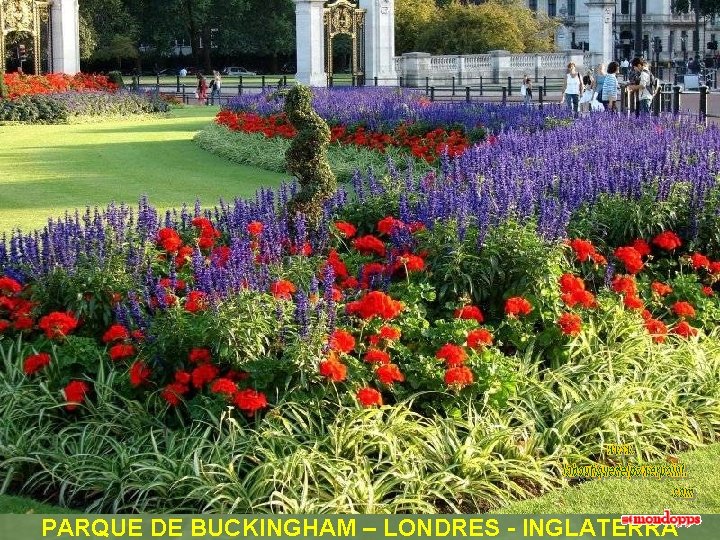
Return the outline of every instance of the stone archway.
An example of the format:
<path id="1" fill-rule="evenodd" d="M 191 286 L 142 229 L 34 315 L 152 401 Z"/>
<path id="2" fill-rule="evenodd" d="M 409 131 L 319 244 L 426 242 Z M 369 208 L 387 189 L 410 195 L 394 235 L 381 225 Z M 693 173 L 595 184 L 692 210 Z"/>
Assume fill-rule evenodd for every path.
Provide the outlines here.
<path id="1" fill-rule="evenodd" d="M 359 0 L 358 5 L 351 4 L 354 8 L 365 11 L 365 21 L 363 38 L 364 44 L 364 63 L 363 78 L 367 84 L 396 86 L 398 82 L 394 57 L 394 7 L 393 0 Z M 297 66 L 296 81 L 302 84 L 321 87 L 327 85 L 326 43 L 324 22 L 325 6 L 324 0 L 294 0 L 296 7 L 296 30 Z"/>
<path id="2" fill-rule="evenodd" d="M 8 51 L 6 40 L 7 36 L 20 34 L 30 36 L 33 67 L 36 74 L 47 72 L 59 72 L 74 74 L 80 71 L 79 58 L 79 11 L 78 0 L 0 0 L 0 30 L 2 34 L 0 41 L 0 60 L 5 62 Z"/>

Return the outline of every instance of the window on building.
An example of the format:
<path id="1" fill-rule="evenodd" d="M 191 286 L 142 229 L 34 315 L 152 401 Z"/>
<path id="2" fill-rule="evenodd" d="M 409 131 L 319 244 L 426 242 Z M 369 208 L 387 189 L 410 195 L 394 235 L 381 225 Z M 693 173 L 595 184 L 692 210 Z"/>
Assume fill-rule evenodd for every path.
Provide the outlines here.
<path id="1" fill-rule="evenodd" d="M 575 0 L 567 0 L 567 4 L 568 16 L 572 16 L 574 17 L 576 13 L 576 4 Z"/>
<path id="2" fill-rule="evenodd" d="M 630 4 L 629 0 L 621 0 L 621 14 L 626 14 L 626 15 L 630 13 Z"/>
<path id="3" fill-rule="evenodd" d="M 669 33 L 668 44 L 668 52 L 671 53 L 674 51 L 674 32 L 672 29 Z"/>
<path id="4" fill-rule="evenodd" d="M 683 52 L 687 50 L 688 46 L 687 39 L 687 31 L 682 31 L 681 34 L 681 49 Z"/>
<path id="5" fill-rule="evenodd" d="M 647 8 L 647 0 L 641 0 L 641 12 L 642 14 L 646 14 Z"/>
<path id="6" fill-rule="evenodd" d="M 528 6 L 530 10 L 537 12 L 538 7 L 538 3 L 537 0 L 529 0 L 528 2 Z"/>
<path id="7" fill-rule="evenodd" d="M 556 6 L 557 8 L 556 0 L 548 0 L 548 16 L 551 17 L 555 17 L 556 15 Z"/>

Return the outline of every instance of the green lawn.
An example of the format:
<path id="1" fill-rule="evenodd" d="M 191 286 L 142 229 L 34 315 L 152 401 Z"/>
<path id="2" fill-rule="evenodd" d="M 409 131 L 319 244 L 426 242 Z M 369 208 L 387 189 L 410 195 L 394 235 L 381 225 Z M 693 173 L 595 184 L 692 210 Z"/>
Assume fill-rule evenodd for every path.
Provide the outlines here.
<path id="1" fill-rule="evenodd" d="M 42 226 L 48 217 L 62 214 L 66 209 L 83 208 L 87 205 L 105 205 L 111 201 L 135 203 L 141 195 L 147 194 L 154 205 L 163 208 L 191 204 L 199 197 L 205 205 L 214 205 L 222 196 L 226 201 L 238 196 L 252 196 L 260 186 L 276 186 L 287 176 L 248 166 L 237 165 L 199 149 L 192 141 L 194 134 L 212 121 L 217 107 L 189 107 L 175 110 L 166 117 L 121 119 L 95 123 L 50 126 L 0 125 L 0 232 L 19 227 L 24 229 Z"/>
<path id="2" fill-rule="evenodd" d="M 497 513 L 520 514 L 563 513 L 660 513 L 666 508 L 675 513 L 720 513 L 720 476 L 717 471 L 720 460 L 720 444 L 715 444 L 690 452 L 679 455 L 680 463 L 685 464 L 688 478 L 683 480 L 665 479 L 612 479 L 588 481 L 574 487 L 557 490 L 538 498 L 522 501 L 503 508 Z M 688 488 L 694 491 L 694 499 L 673 498 L 673 488 Z"/>
<path id="3" fill-rule="evenodd" d="M 62 507 L 41 503 L 29 498 L 4 495 L 0 495 L 0 514 L 69 514 L 79 512 L 76 510 L 70 510 Z"/>

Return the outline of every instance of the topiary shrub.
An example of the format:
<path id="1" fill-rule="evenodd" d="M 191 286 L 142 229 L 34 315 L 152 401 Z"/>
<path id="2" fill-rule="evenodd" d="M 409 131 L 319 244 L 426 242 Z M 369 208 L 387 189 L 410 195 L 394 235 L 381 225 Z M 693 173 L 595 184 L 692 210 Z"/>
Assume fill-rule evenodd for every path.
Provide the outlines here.
<path id="1" fill-rule="evenodd" d="M 306 218 L 307 223 L 312 226 L 318 223 L 322 217 L 324 203 L 336 192 L 337 182 L 327 158 L 327 151 L 330 141 L 330 130 L 327 124 L 314 110 L 311 103 L 312 95 L 311 90 L 305 86 L 298 85 L 291 89 L 287 95 L 284 108 L 289 120 L 297 130 L 297 134 L 285 155 L 287 170 L 297 178 L 301 188 L 288 204 L 290 214 L 302 213 Z"/>
<path id="2" fill-rule="evenodd" d="M 125 84 L 122 75 L 120 71 L 115 70 L 108 73 L 108 77 L 109 81 L 117 85 L 118 88 L 121 89 L 125 88 Z"/>

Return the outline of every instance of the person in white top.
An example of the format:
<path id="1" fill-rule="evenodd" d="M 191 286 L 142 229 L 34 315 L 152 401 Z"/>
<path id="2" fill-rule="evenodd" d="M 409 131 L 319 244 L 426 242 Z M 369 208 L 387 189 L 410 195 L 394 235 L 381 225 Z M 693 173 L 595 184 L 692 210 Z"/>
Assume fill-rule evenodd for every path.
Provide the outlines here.
<path id="1" fill-rule="evenodd" d="M 581 78 L 577 71 L 576 66 L 574 62 L 570 62 L 567 67 L 567 73 L 565 78 L 565 82 L 560 102 L 561 105 L 564 102 L 572 109 L 575 116 L 578 116 L 579 99 L 584 90 L 584 86 Z"/>
<path id="2" fill-rule="evenodd" d="M 627 80 L 629 69 L 630 64 L 627 58 L 625 58 L 621 61 L 620 66 L 621 72 L 625 80 Z"/>

